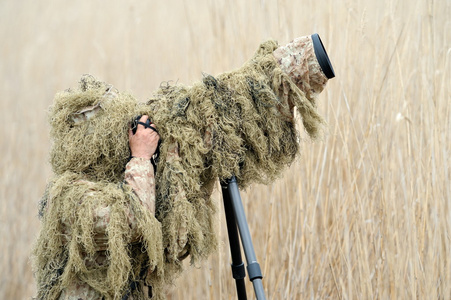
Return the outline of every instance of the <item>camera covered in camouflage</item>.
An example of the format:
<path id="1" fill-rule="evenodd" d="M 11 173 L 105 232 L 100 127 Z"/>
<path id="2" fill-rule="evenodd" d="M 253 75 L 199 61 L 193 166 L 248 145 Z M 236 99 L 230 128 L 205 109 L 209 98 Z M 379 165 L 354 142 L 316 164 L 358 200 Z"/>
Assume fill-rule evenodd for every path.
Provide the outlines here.
<path id="1" fill-rule="evenodd" d="M 144 265 L 147 272 L 147 283 L 153 287 L 155 298 L 164 297 L 162 286 L 172 280 L 182 269 L 181 259 L 190 256 L 192 264 L 205 258 L 216 248 L 217 242 L 214 223 L 216 207 L 210 196 L 217 181 L 235 176 L 240 187 L 244 188 L 253 183 L 268 183 L 278 177 L 294 160 L 299 153 L 299 133 L 296 128 L 296 110 L 308 135 L 313 139 L 318 138 L 325 123 L 316 108 L 317 97 L 333 73 L 318 61 L 313 35 L 299 38 L 284 46 L 279 46 L 274 40 L 262 43 L 252 58 L 239 69 L 216 76 L 207 75 L 191 86 L 163 84 L 150 98 L 146 104 L 140 104 L 130 95 L 123 93 L 89 75 L 82 77 L 78 88 L 57 94 L 50 112 L 52 146 L 50 160 L 55 175 L 41 201 L 42 228 L 34 253 L 39 295 L 56 296 L 75 277 L 89 284 L 107 298 L 114 298 L 126 291 L 131 278 L 139 277 Z M 155 177 L 156 191 L 156 207 L 155 216 L 132 204 L 134 193 L 124 183 L 124 169 L 130 155 L 128 144 L 128 129 L 130 121 L 142 114 L 148 115 L 159 130 L 161 141 Z M 110 210 L 112 221 L 105 225 L 108 238 L 108 263 L 96 268 L 96 264 L 86 262 L 94 256 L 92 210 L 97 204 Z M 136 227 L 142 238 L 139 251 L 129 245 L 130 235 L 126 220 L 129 210 L 136 215 Z M 86 198 L 81 204 L 80 199 L 87 190 L 104 194 L 101 198 Z M 71 220 L 72 228 L 64 228 L 60 225 Z"/>

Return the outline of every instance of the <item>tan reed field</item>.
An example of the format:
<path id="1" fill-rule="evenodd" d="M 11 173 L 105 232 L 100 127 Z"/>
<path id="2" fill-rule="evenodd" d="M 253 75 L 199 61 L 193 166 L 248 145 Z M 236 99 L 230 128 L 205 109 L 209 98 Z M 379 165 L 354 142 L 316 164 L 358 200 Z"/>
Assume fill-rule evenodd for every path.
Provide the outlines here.
<path id="1" fill-rule="evenodd" d="M 365 0 L 344 1 L 204 0 L 112 1 L 2 0 L 0 4 L 0 145 L 1 149 L 0 172 L 0 299 L 30 299 L 35 289 L 29 261 L 30 248 L 38 232 L 37 203 L 51 174 L 48 162 L 49 139 L 46 111 L 55 93 L 75 85 L 82 74 L 89 73 L 135 95 L 143 101 L 164 81 L 193 82 L 200 79 L 203 72 L 214 75 L 237 68 L 249 59 L 262 41 L 272 38 L 283 44 L 298 36 L 319 32 L 331 59 L 338 77 L 330 81 L 318 101 L 321 113 L 328 122 L 327 132 L 321 141 L 313 143 L 303 134 L 301 157 L 275 182 L 268 186 L 255 186 L 241 192 L 257 256 L 264 274 L 263 284 L 268 299 L 449 299 L 451 295 L 451 111 L 449 103 L 451 98 L 451 1 Z M 168 293 L 169 299 L 237 299 L 230 268 L 230 257 L 221 195 L 218 190 L 214 195 L 218 205 L 218 234 L 222 243 L 217 252 L 201 265 L 187 268 Z M 247 292 L 253 298 L 252 284 L 247 282 Z"/>

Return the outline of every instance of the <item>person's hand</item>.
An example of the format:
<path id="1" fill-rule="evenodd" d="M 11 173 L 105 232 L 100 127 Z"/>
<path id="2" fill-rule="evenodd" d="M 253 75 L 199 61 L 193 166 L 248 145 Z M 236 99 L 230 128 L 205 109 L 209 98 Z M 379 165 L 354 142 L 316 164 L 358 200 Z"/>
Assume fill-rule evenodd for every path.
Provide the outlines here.
<path id="1" fill-rule="evenodd" d="M 148 159 L 150 160 L 157 148 L 159 139 L 160 138 L 157 132 L 138 123 L 135 134 L 134 135 L 131 126 L 129 129 L 129 144 L 131 152 L 131 156 L 136 157 Z M 144 115 L 140 118 L 139 122 L 145 123 L 148 119 L 148 115 Z M 155 124 L 151 123 L 150 126 L 156 129 Z"/>

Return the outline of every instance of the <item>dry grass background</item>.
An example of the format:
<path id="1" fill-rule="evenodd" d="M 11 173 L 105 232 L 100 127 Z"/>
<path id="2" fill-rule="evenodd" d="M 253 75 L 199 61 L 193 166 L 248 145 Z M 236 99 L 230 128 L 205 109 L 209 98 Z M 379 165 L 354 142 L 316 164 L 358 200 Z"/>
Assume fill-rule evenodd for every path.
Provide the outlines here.
<path id="1" fill-rule="evenodd" d="M 260 42 L 272 37 L 283 44 L 295 37 L 318 32 L 323 40 L 336 70 L 337 76 L 320 96 L 319 107 L 329 124 L 329 131 L 320 143 L 303 142 L 302 156 L 274 185 L 255 186 L 242 193 L 255 249 L 265 277 L 263 283 L 269 299 L 449 299 L 451 295 L 451 189 L 450 185 L 451 113 L 449 102 L 451 94 L 451 1 L 382 0 L 324 1 L 251 0 L 65 1 L 1 0 L 0 5 L 0 150 L 0 242 L 0 299 L 29 299 L 34 293 L 34 282 L 28 259 L 30 247 L 38 232 L 37 202 L 44 189 L 50 170 L 47 160 L 49 144 L 46 110 L 56 92 L 74 85 L 83 73 L 91 73 L 123 90 L 128 90 L 143 101 L 163 81 L 172 80 L 187 83 L 200 79 L 202 71 L 214 75 L 238 67 L 253 54 Z M 223 242 L 217 253 L 200 266 L 188 268 L 169 293 L 171 299 L 235 299 L 235 289 L 229 266 L 230 260 L 222 209 L 218 215 L 218 232 Z M 252 285 L 247 283 L 248 295 L 253 295 Z M 214 195 L 222 208 L 220 193 Z"/>

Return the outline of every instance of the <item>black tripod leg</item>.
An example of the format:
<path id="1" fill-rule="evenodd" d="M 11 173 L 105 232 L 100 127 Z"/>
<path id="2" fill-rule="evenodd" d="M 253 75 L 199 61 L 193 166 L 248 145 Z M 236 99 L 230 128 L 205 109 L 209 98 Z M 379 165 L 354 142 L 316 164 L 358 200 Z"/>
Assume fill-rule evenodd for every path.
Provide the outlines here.
<path id="1" fill-rule="evenodd" d="M 233 277 L 235 279 L 238 298 L 240 300 L 246 300 L 247 298 L 245 287 L 245 283 L 244 279 L 246 275 L 243 261 L 242 261 L 240 244 L 237 227 L 236 220 L 233 208 L 228 189 L 227 188 L 227 183 L 222 182 L 221 184 L 224 204 L 229 241 L 230 249 L 231 249 L 232 265 L 231 264 Z"/>
<path id="2" fill-rule="evenodd" d="M 255 253 L 244 210 L 240 195 L 238 186 L 235 177 L 232 177 L 228 182 L 228 190 L 229 194 L 233 207 L 234 212 L 245 254 L 247 263 L 247 269 L 249 277 L 253 284 L 255 294 L 258 300 L 262 300 L 266 299 L 263 288 L 262 281 L 263 276 L 259 265 L 257 261 Z"/>

